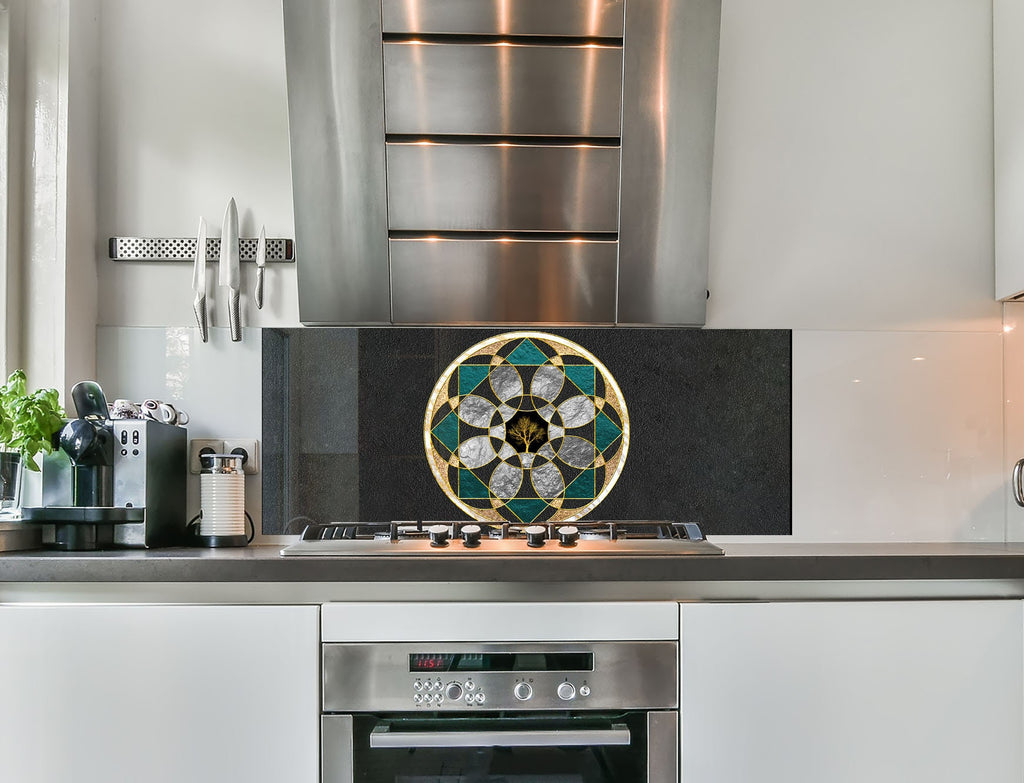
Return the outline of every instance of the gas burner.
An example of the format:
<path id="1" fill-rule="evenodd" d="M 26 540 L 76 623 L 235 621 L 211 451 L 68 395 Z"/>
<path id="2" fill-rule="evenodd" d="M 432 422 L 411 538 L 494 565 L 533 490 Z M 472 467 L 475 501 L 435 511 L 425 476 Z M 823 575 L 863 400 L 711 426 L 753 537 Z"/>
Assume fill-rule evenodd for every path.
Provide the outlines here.
<path id="1" fill-rule="evenodd" d="M 722 550 L 706 541 L 697 524 L 665 521 L 581 521 L 525 525 L 493 524 L 466 520 L 462 521 L 402 521 L 386 523 L 316 523 L 307 525 L 298 542 L 282 549 L 281 554 L 287 556 L 348 556 L 352 555 L 403 556 L 442 555 L 449 556 L 570 556 L 595 555 L 665 556 L 722 554 Z"/>

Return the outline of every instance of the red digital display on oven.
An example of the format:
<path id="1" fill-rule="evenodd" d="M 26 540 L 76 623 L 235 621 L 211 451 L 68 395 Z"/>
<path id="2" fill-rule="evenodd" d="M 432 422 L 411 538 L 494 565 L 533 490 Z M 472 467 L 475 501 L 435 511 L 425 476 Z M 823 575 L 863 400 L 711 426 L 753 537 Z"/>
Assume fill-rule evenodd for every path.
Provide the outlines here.
<path id="1" fill-rule="evenodd" d="M 422 653 L 410 655 L 410 671 L 415 672 L 445 671 L 449 670 L 454 657 L 452 654 L 429 654 Z"/>

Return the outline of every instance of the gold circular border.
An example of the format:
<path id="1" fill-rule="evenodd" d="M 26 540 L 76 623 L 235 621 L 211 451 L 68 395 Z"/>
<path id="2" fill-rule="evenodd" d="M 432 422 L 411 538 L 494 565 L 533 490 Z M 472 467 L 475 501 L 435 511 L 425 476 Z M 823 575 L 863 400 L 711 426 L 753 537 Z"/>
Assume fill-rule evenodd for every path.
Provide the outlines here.
<path id="1" fill-rule="evenodd" d="M 438 400 L 444 392 L 447 401 L 447 386 L 451 376 L 465 360 L 480 352 L 482 348 L 500 342 L 495 350 L 514 340 L 524 338 L 536 338 L 549 342 L 554 342 L 591 362 L 601 373 L 606 384 L 612 388 L 620 405 L 620 414 L 622 421 L 622 444 L 619 451 L 612 459 L 615 463 L 611 477 L 606 476 L 605 484 L 598 496 L 588 505 L 558 522 L 577 521 L 600 504 L 615 485 L 624 467 L 629 445 L 630 428 L 628 411 L 625 399 L 614 377 L 603 363 L 589 351 L 571 340 L 552 334 L 533 331 L 519 331 L 496 335 L 471 346 L 451 362 L 439 378 L 429 398 L 424 421 L 424 444 L 427 461 L 435 480 L 448 498 L 471 518 L 481 522 L 501 523 L 509 521 L 495 509 L 489 514 L 483 509 L 474 508 L 462 502 L 452 490 L 447 480 L 447 461 L 443 460 L 432 446 L 430 425 L 434 414 L 439 407 Z"/>

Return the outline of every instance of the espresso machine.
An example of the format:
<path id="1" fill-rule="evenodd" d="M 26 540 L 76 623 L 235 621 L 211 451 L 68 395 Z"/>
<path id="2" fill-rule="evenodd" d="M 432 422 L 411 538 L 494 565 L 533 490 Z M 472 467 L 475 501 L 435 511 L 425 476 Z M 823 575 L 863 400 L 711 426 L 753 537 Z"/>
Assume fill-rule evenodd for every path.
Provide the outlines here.
<path id="1" fill-rule="evenodd" d="M 22 509 L 23 521 L 43 524 L 43 543 L 65 550 L 87 550 L 114 547 L 155 547 L 182 544 L 186 519 L 187 435 L 185 428 L 148 419 L 111 419 L 105 396 L 97 383 L 83 380 L 71 390 L 78 418 L 69 420 L 59 435 L 59 448 L 44 458 L 42 470 L 42 506 Z"/>

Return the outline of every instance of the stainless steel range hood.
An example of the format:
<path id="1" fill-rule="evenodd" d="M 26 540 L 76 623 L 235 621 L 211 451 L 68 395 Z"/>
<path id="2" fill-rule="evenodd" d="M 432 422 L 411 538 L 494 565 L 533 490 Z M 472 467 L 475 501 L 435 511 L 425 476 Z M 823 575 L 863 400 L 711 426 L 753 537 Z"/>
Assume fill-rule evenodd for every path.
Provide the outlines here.
<path id="1" fill-rule="evenodd" d="M 373 324 L 493 324 L 702 325 L 705 317 L 709 212 L 721 0 L 283 0 L 300 316 L 306 325 Z"/>

